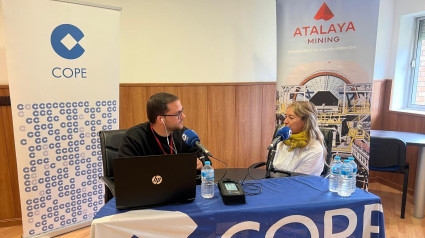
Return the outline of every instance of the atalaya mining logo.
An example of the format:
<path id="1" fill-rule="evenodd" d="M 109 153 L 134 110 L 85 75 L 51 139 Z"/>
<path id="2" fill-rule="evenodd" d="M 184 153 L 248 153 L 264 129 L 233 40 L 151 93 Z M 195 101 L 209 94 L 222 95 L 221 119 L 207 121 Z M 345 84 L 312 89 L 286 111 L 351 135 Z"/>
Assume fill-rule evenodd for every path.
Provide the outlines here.
<path id="1" fill-rule="evenodd" d="M 334 16 L 334 15 L 327 5 L 326 3 L 323 3 L 321 7 L 318 11 L 314 17 L 315 20 L 319 20 L 322 19 L 326 21 L 327 21 L 333 18 Z"/>
<path id="2" fill-rule="evenodd" d="M 319 44 L 326 43 L 339 42 L 342 34 L 349 32 L 354 32 L 356 31 L 354 23 L 352 21 L 340 22 L 336 22 L 328 21 L 334 18 L 334 14 L 328 5 L 324 2 L 321 6 L 317 12 L 314 17 L 318 24 L 302 26 L 297 26 L 292 37 L 297 38 L 302 37 L 307 39 L 307 44 Z"/>

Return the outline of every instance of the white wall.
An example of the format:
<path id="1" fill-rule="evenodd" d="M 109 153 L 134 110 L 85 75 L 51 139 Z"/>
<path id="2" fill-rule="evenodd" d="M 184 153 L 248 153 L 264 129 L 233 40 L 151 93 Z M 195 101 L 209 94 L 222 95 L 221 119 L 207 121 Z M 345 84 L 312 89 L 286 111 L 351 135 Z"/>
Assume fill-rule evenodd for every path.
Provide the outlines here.
<path id="1" fill-rule="evenodd" d="M 121 17 L 120 70 L 120 83 L 158 83 L 183 82 L 190 83 L 221 82 L 249 82 L 276 81 L 276 13 L 274 0 L 83 0 L 87 2 L 122 7 Z M 4 35 L 2 29 L 2 18 L 0 18 L 0 80 L 0 85 L 9 83 L 4 72 Z"/>
<path id="2" fill-rule="evenodd" d="M 391 58 L 390 59 L 391 51 L 391 40 L 393 32 L 393 25 L 392 23 L 394 15 L 394 8 L 395 0 L 380 0 L 379 11 L 378 24 L 376 45 L 376 49 L 374 71 L 374 80 L 379 79 L 386 79 L 389 77 L 388 73 L 388 69 L 390 64 Z"/>
<path id="3" fill-rule="evenodd" d="M 395 84 L 393 87 L 398 89 L 396 93 L 403 94 L 405 90 L 405 86 L 408 87 L 406 82 L 409 75 L 406 69 L 411 59 L 409 59 L 410 55 L 411 45 L 413 35 L 411 33 L 414 26 L 412 23 L 416 15 L 421 14 L 425 14 L 425 4 L 424 0 L 380 0 L 380 9 L 378 25 L 377 43 L 376 48 L 375 64 L 374 79 L 395 79 Z"/>
<path id="4" fill-rule="evenodd" d="M 409 80 L 411 76 L 410 62 L 412 59 L 411 50 L 412 52 L 412 43 L 414 40 L 414 26 L 415 17 L 425 14 L 425 2 L 422 0 L 395 0 L 394 10 L 393 31 L 390 48 L 391 49 L 389 66 L 387 70 L 387 78 L 393 79 L 393 88 L 398 90 L 392 90 L 390 110 L 404 110 L 407 95 L 409 95 L 409 90 L 411 87 Z"/>
<path id="5" fill-rule="evenodd" d="M 93 3 L 122 7 L 121 18 L 121 47 L 120 83 L 158 83 L 181 82 L 193 83 L 214 82 L 253 82 L 276 81 L 276 9 L 274 0 L 84 0 Z M 425 10 L 425 4 L 423 0 L 380 0 L 380 13 L 378 25 L 374 79 L 394 79 L 399 43 L 399 37 L 401 16 Z M 3 15 L 0 19 L 0 85 L 8 84 L 5 57 Z"/>
<path id="6" fill-rule="evenodd" d="M 405 53 L 404 50 L 410 50 L 405 47 L 410 47 L 410 43 L 406 43 L 405 40 L 410 40 L 412 36 L 411 32 L 414 26 L 408 19 L 413 20 L 414 16 L 420 14 L 425 14 L 425 0 L 395 0 L 394 15 L 393 28 L 393 32 L 391 40 L 391 56 L 390 54 L 391 61 L 388 70 L 388 74 L 390 78 L 394 78 L 397 65 L 398 58 L 400 58 L 400 53 Z M 403 14 L 405 16 L 402 18 Z"/>

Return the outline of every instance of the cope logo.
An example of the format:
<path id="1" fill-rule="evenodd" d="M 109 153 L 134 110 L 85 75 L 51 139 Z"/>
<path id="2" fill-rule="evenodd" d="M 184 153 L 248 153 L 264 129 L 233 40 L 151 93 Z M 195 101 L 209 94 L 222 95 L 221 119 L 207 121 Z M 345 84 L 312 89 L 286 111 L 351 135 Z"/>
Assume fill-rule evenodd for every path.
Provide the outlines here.
<path id="1" fill-rule="evenodd" d="M 153 176 L 152 179 L 152 183 L 156 185 L 163 183 L 162 182 L 162 177 L 159 175 L 155 175 L 157 176 Z"/>
<path id="2" fill-rule="evenodd" d="M 66 59 L 70 59 L 71 60 L 79 58 L 85 51 L 85 50 L 79 43 L 84 36 L 84 33 L 77 27 L 73 25 L 69 24 L 63 24 L 58 26 L 52 31 L 51 36 L 51 44 L 54 51 L 60 56 Z M 56 79 L 63 78 L 69 79 L 73 78 L 76 79 L 78 78 L 83 79 L 87 78 L 87 69 L 79 67 L 78 68 L 62 67 L 58 66 L 53 68 L 51 72 L 53 77 L 58 78 Z"/>
<path id="3" fill-rule="evenodd" d="M 183 134 L 182 137 L 183 141 L 186 142 L 189 140 L 188 136 L 185 134 Z"/>
<path id="4" fill-rule="evenodd" d="M 52 47 L 57 54 L 62 57 L 66 59 L 75 59 L 80 57 L 85 51 L 83 47 L 78 42 L 84 37 L 84 33 L 80 29 L 73 25 L 69 24 L 63 24 L 58 26 L 52 31 L 51 38 L 51 43 Z"/>

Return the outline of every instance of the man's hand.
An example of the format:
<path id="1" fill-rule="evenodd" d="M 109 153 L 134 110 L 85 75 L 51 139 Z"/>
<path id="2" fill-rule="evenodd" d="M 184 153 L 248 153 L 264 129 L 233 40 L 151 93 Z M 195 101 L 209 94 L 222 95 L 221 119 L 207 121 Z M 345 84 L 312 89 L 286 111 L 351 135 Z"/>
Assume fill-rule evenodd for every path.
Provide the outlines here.
<path id="1" fill-rule="evenodd" d="M 201 170 L 203 166 L 203 165 L 200 159 L 198 157 L 197 162 L 197 170 Z"/>

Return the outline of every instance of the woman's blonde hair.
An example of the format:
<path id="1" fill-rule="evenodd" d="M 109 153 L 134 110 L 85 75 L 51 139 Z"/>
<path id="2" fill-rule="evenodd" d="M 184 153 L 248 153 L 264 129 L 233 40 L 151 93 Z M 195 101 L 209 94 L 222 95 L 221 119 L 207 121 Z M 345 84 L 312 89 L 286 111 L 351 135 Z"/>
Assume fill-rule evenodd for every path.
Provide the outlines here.
<path id="1" fill-rule="evenodd" d="M 318 112 L 316 106 L 312 103 L 308 101 L 295 101 L 289 105 L 288 108 L 291 108 L 297 116 L 301 117 L 301 118 L 305 123 L 304 127 L 304 131 L 307 131 L 308 137 L 309 135 L 309 141 L 312 137 L 313 138 L 318 140 L 322 146 L 324 152 L 324 156 L 326 159 L 326 152 L 327 154 L 326 146 L 324 143 L 324 138 L 322 133 L 320 130 L 318 123 Z"/>

